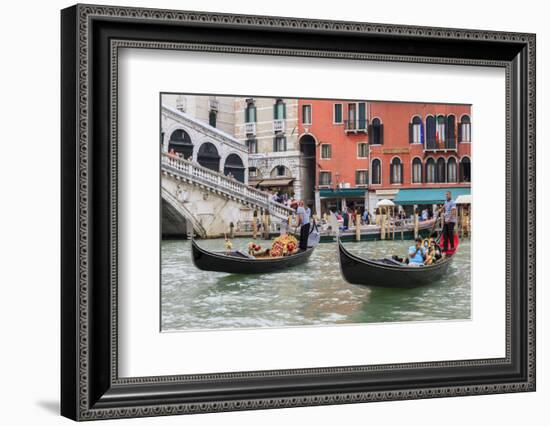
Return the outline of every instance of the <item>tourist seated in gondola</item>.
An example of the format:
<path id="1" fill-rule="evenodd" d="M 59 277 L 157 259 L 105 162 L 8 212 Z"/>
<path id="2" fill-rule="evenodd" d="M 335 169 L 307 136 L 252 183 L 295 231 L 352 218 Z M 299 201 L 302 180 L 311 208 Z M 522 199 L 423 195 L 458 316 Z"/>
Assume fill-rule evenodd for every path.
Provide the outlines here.
<path id="1" fill-rule="evenodd" d="M 442 258 L 442 254 L 441 249 L 439 245 L 436 241 L 437 237 L 437 232 L 433 232 L 430 236 L 423 241 L 423 246 L 426 251 L 426 255 L 424 263 L 426 265 L 430 265 Z"/>
<path id="2" fill-rule="evenodd" d="M 435 241 L 431 240 L 426 254 L 426 258 L 424 264 L 426 265 L 430 265 L 436 262 L 440 259 L 442 258 L 441 248 L 439 246 Z"/>
<path id="3" fill-rule="evenodd" d="M 423 240 L 420 238 L 415 238 L 415 245 L 409 247 L 408 256 L 408 261 L 409 265 L 419 266 L 424 264 L 426 257 L 426 250 L 423 245 Z"/>

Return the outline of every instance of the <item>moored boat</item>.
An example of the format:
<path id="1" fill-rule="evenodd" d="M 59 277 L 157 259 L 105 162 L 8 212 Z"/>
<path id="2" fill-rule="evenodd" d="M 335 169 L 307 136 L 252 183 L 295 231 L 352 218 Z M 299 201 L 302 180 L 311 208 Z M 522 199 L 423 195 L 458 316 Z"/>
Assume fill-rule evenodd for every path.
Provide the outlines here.
<path id="1" fill-rule="evenodd" d="M 415 238 L 414 226 L 412 222 L 408 221 L 399 226 L 388 226 L 387 232 L 385 238 L 387 240 L 411 240 Z M 360 241 L 378 241 L 382 239 L 381 234 L 381 227 L 378 225 L 362 225 L 360 231 Z M 428 237 L 434 230 L 435 219 L 418 222 L 418 236 L 422 238 Z M 345 242 L 357 241 L 357 236 L 355 228 L 351 228 L 343 231 L 339 231 L 338 235 L 340 239 Z M 336 231 L 329 229 L 323 229 L 321 232 L 320 243 L 334 242 L 337 240 Z"/>
<path id="2" fill-rule="evenodd" d="M 412 288 L 434 283 L 442 279 L 447 274 L 454 257 L 453 255 L 448 255 L 430 265 L 411 266 L 390 258 L 376 259 L 366 259 L 358 256 L 347 250 L 338 238 L 338 246 L 341 271 L 346 281 L 352 284 L 391 288 Z"/>
<path id="3" fill-rule="evenodd" d="M 217 252 L 209 251 L 199 246 L 193 238 L 192 243 L 192 259 L 195 266 L 200 270 L 241 274 L 255 274 L 281 271 L 307 262 L 314 250 L 314 246 L 304 250 L 300 250 L 295 253 L 289 255 L 276 257 L 264 256 L 266 257 L 255 257 L 238 250 L 233 250 L 229 252 Z"/>

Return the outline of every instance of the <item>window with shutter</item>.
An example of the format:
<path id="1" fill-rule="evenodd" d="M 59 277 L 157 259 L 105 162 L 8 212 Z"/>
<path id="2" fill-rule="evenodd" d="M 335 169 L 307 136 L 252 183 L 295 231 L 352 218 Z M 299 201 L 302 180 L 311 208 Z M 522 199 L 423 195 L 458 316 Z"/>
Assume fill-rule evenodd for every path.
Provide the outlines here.
<path id="1" fill-rule="evenodd" d="M 447 166 L 447 182 L 453 183 L 457 182 L 457 163 L 455 158 L 451 157 L 448 161 Z"/>
<path id="2" fill-rule="evenodd" d="M 394 158 L 391 163 L 390 178 L 390 183 L 395 184 L 403 183 L 402 182 L 402 164 L 399 158 Z"/>
<path id="3" fill-rule="evenodd" d="M 365 102 L 362 102 L 358 103 L 358 119 L 357 128 L 362 130 L 366 129 L 366 106 Z"/>
<path id="4" fill-rule="evenodd" d="M 431 150 L 435 149 L 436 147 L 436 127 L 435 118 L 432 116 L 428 116 L 426 119 L 426 144 L 425 148 Z"/>
<path id="5" fill-rule="evenodd" d="M 342 107 L 344 106 L 340 103 L 336 103 L 335 105 L 334 103 L 334 121 L 333 119 L 334 124 L 341 124 L 343 120 Z"/>
<path id="6" fill-rule="evenodd" d="M 470 159 L 467 157 L 465 157 L 461 160 L 460 165 L 460 181 L 463 182 L 471 182 L 471 168 Z"/>
<path id="7" fill-rule="evenodd" d="M 302 124 L 306 124 L 310 125 L 312 123 L 311 110 L 311 105 L 303 105 L 302 108 Z"/>
<path id="8" fill-rule="evenodd" d="M 250 154 L 254 154 L 257 153 L 257 140 L 255 139 L 248 139 L 247 142 L 248 147 L 248 151 Z"/>
<path id="9" fill-rule="evenodd" d="M 369 182 L 367 180 L 368 172 L 367 170 L 356 170 L 356 185 L 365 185 Z"/>
<path id="10" fill-rule="evenodd" d="M 212 109 L 209 113 L 209 125 L 213 127 L 216 127 L 217 112 L 213 110 Z"/>
<path id="11" fill-rule="evenodd" d="M 456 130 L 455 121 L 455 116 L 450 114 L 447 118 L 446 128 L 447 132 L 446 141 L 445 145 L 447 149 L 455 149 L 456 147 L 456 141 L 455 134 Z"/>
<path id="12" fill-rule="evenodd" d="M 329 144 L 322 144 L 321 147 L 321 159 L 330 159 L 331 157 L 331 145 Z"/>
<path id="13" fill-rule="evenodd" d="M 248 102 L 245 111 L 245 122 L 247 123 L 251 123 L 256 122 L 256 108 L 253 102 Z"/>
<path id="14" fill-rule="evenodd" d="M 319 175 L 319 184 L 322 186 L 327 186 L 331 185 L 331 172 L 325 171 L 321 171 Z"/>
<path id="15" fill-rule="evenodd" d="M 470 118 L 468 115 L 464 115 L 461 119 L 459 129 L 460 133 L 459 134 L 459 142 L 471 142 L 471 125 Z"/>
<path id="16" fill-rule="evenodd" d="M 426 163 L 426 183 L 435 183 L 436 179 L 435 161 L 431 158 L 429 158 Z"/>
<path id="17" fill-rule="evenodd" d="M 446 121 L 445 116 L 441 115 L 440 114 L 437 118 L 436 127 L 436 141 L 439 149 L 445 146 L 446 134 Z"/>
<path id="18" fill-rule="evenodd" d="M 422 163 L 420 158 L 416 158 L 413 160 L 412 167 L 412 183 L 422 183 Z"/>
<path id="19" fill-rule="evenodd" d="M 273 140 L 273 151 L 276 152 L 283 152 L 287 150 L 286 141 L 286 137 L 282 136 L 275 136 Z"/>
<path id="20" fill-rule="evenodd" d="M 445 159 L 441 157 L 437 160 L 436 175 L 436 181 L 439 183 L 445 183 L 446 181 L 446 168 Z"/>
<path id="21" fill-rule="evenodd" d="M 380 160 L 376 159 L 374 159 L 371 164 L 372 182 L 374 184 L 381 184 L 381 165 Z"/>
<path id="22" fill-rule="evenodd" d="M 358 143 L 357 148 L 357 157 L 360 158 L 367 158 L 368 156 L 368 147 L 367 143 Z"/>
<path id="23" fill-rule="evenodd" d="M 420 117 L 416 115 L 413 119 L 409 129 L 409 137 L 410 143 L 422 143 L 422 121 Z"/>
<path id="24" fill-rule="evenodd" d="M 370 132 L 370 143 L 376 145 L 383 144 L 383 126 L 380 120 L 381 119 L 376 118 L 372 120 L 371 126 L 369 126 Z"/>
<path id="25" fill-rule="evenodd" d="M 279 120 L 285 119 L 285 104 L 281 99 L 277 100 L 274 106 L 274 119 Z"/>

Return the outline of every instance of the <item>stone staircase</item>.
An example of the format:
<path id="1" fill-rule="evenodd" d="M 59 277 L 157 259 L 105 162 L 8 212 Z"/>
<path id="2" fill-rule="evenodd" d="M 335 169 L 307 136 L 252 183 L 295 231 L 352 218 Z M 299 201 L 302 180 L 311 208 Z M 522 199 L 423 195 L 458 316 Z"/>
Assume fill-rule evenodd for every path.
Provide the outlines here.
<path id="1" fill-rule="evenodd" d="M 285 205 L 271 200 L 271 194 L 267 192 L 259 190 L 220 173 L 204 167 L 194 162 L 171 156 L 165 153 L 162 154 L 161 165 L 162 173 L 173 177 L 185 183 L 198 186 L 208 191 L 233 200 L 238 202 L 244 205 L 264 211 L 268 211 L 273 220 L 286 221 L 293 210 Z"/>

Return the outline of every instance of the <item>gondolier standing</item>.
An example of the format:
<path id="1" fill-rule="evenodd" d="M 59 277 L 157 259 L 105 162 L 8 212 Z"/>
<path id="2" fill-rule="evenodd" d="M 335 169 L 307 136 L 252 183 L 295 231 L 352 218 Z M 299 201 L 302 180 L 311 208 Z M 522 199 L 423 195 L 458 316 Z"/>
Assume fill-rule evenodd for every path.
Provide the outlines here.
<path id="1" fill-rule="evenodd" d="M 299 205 L 297 209 L 298 224 L 300 227 L 300 236 L 299 247 L 302 251 L 307 249 L 308 240 L 310 225 L 310 209 L 306 209 L 304 206 L 304 201 L 300 199 Z"/>
<path id="2" fill-rule="evenodd" d="M 454 230 L 457 219 L 456 214 L 456 205 L 452 198 L 451 193 L 452 192 L 448 191 L 445 193 L 446 197 L 446 201 L 443 207 L 443 219 L 444 223 L 443 230 L 444 241 L 445 247 L 443 247 L 444 251 L 449 251 L 449 242 L 450 244 L 450 250 L 453 251 L 454 249 Z"/>

